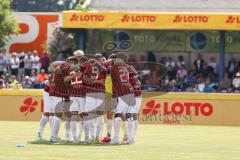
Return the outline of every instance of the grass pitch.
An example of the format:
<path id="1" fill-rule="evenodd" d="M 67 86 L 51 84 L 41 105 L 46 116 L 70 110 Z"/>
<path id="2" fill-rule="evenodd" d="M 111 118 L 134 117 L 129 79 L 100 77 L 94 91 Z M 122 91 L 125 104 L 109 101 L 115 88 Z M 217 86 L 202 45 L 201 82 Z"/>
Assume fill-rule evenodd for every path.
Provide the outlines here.
<path id="1" fill-rule="evenodd" d="M 22 122 L 0 121 L 0 138 L 1 142 L 0 149 L 0 160 L 78 160 L 86 159 L 91 160 L 151 160 L 240 160 L 240 127 L 201 126 L 164 125 L 140 125 L 137 137 L 136 144 L 132 145 L 81 145 L 67 144 L 63 145 L 43 144 L 32 144 L 27 142 L 34 141 L 36 131 L 38 127 L 38 122 Z M 50 135 L 48 126 L 45 131 L 46 138 Z M 16 148 L 16 144 L 25 144 L 25 147 Z M 63 134 L 63 123 L 61 129 L 61 137 Z"/>

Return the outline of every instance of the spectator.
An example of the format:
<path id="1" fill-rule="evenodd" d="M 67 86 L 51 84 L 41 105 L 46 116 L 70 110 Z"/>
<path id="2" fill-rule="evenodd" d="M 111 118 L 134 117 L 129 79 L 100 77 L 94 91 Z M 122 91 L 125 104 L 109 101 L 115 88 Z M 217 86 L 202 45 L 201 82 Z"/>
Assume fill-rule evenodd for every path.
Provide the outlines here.
<path id="1" fill-rule="evenodd" d="M 6 88 L 8 86 L 6 86 L 4 78 L 1 76 L 0 77 L 0 89 Z"/>
<path id="2" fill-rule="evenodd" d="M 175 79 L 171 80 L 176 82 L 175 91 L 181 92 L 181 90 L 182 92 L 184 88 L 183 83 L 184 79 L 182 77 L 182 79 L 177 75 Z M 170 83 L 171 83 L 171 82 L 170 81 Z"/>
<path id="3" fill-rule="evenodd" d="M 33 51 L 32 60 L 33 62 L 32 69 L 36 70 L 37 73 L 39 73 L 40 65 L 40 59 L 37 54 L 37 51 L 35 50 Z"/>
<path id="4" fill-rule="evenodd" d="M 210 57 L 210 62 L 208 63 L 208 67 L 212 67 L 210 68 L 215 72 L 213 73 L 217 73 L 217 66 L 216 59 L 214 57 Z"/>
<path id="5" fill-rule="evenodd" d="M 15 89 L 20 89 L 21 87 L 21 86 L 17 80 L 16 76 L 14 75 L 13 74 L 12 79 L 10 84 L 10 88 Z"/>
<path id="6" fill-rule="evenodd" d="M 18 78 L 20 82 L 22 82 L 24 78 L 24 72 L 25 74 L 24 67 L 24 62 L 25 54 L 23 51 L 19 56 L 20 63 L 19 68 L 19 77 Z"/>
<path id="7" fill-rule="evenodd" d="M 44 72 L 46 71 L 43 69 L 42 69 L 40 74 L 37 76 L 37 80 L 40 84 L 46 82 L 44 81 L 48 78 L 48 74 Z"/>
<path id="8" fill-rule="evenodd" d="M 193 72 L 189 71 L 187 76 L 185 77 L 183 83 L 184 81 L 184 88 L 188 88 L 194 86 L 196 83 L 196 79 L 193 75 Z"/>
<path id="9" fill-rule="evenodd" d="M 167 61 L 166 57 L 162 57 L 160 61 L 160 64 L 165 65 L 166 65 L 166 61 Z"/>
<path id="10" fill-rule="evenodd" d="M 12 54 L 12 58 L 10 60 L 11 74 L 16 76 L 17 77 L 18 76 L 20 61 L 18 57 L 17 58 L 17 53 L 15 52 L 13 53 Z"/>
<path id="11" fill-rule="evenodd" d="M 185 77 L 186 75 L 187 77 L 187 71 L 184 67 L 184 65 L 181 65 L 178 70 L 177 73 L 177 74 L 180 79 L 184 79 Z"/>
<path id="12" fill-rule="evenodd" d="M 190 70 L 193 76 L 195 76 L 199 75 L 199 74 L 196 69 L 196 67 L 193 63 L 192 65 L 192 68 Z"/>
<path id="13" fill-rule="evenodd" d="M 50 60 L 48 55 L 45 51 L 44 54 L 44 56 L 40 59 L 41 65 L 41 70 L 44 69 L 47 74 L 48 72 L 48 68 L 50 64 Z"/>
<path id="14" fill-rule="evenodd" d="M 157 71 L 155 70 L 153 70 L 149 76 L 147 82 L 147 84 L 152 85 L 159 86 L 160 84 L 160 80 L 158 74 L 157 76 Z"/>
<path id="15" fill-rule="evenodd" d="M 203 79 L 207 79 L 210 72 L 210 71 L 207 64 L 204 62 L 202 69 L 200 70 L 200 74 Z"/>
<path id="16" fill-rule="evenodd" d="M 227 73 L 224 74 L 224 79 L 222 80 L 221 81 L 219 85 L 219 90 L 222 92 L 227 92 L 231 90 L 231 83 L 232 83 L 230 78 L 229 78 Z"/>
<path id="17" fill-rule="evenodd" d="M 10 84 L 11 76 L 7 70 L 8 69 L 4 69 L 3 75 L 2 76 L 5 81 L 6 86 L 7 85 Z"/>
<path id="18" fill-rule="evenodd" d="M 155 56 L 154 53 L 150 51 L 151 52 L 146 53 L 148 54 L 147 61 L 151 63 L 156 63 L 157 61 Z"/>
<path id="19" fill-rule="evenodd" d="M 186 66 L 186 64 L 182 55 L 181 55 L 178 57 L 177 66 L 179 69 L 182 65 L 185 66 Z"/>
<path id="20" fill-rule="evenodd" d="M 174 69 L 175 69 L 176 65 L 175 61 L 171 58 L 173 57 L 168 57 L 168 61 L 167 59 L 165 66 L 166 64 L 166 66 L 169 70 Z"/>
<path id="21" fill-rule="evenodd" d="M 135 68 L 138 70 L 144 70 L 145 66 L 147 61 L 145 55 L 141 55 L 140 60 L 138 63 L 134 64 Z"/>
<path id="22" fill-rule="evenodd" d="M 33 89 L 40 89 L 40 83 L 37 81 L 36 80 L 34 84 L 33 82 Z"/>
<path id="23" fill-rule="evenodd" d="M 237 64 L 236 60 L 233 58 L 231 58 L 228 63 L 227 70 L 227 72 L 230 78 L 233 78 L 234 75 L 236 70 Z"/>
<path id="24" fill-rule="evenodd" d="M 197 78 L 197 84 L 195 86 L 195 91 L 198 92 L 203 92 L 204 86 L 205 88 L 205 82 L 204 84 L 203 80 L 201 76 Z"/>
<path id="25" fill-rule="evenodd" d="M 208 80 L 207 82 L 206 80 L 205 85 L 203 89 L 203 92 L 206 93 L 212 93 L 213 91 L 213 89 L 211 85 L 210 86 Z"/>
<path id="26" fill-rule="evenodd" d="M 30 78 L 32 83 L 35 84 L 37 81 L 37 74 L 35 70 L 32 70 Z"/>
<path id="27" fill-rule="evenodd" d="M 7 62 L 7 66 L 10 62 L 10 58 L 12 57 L 8 54 L 6 49 L 3 49 L 2 52 L 4 58 Z"/>
<path id="28" fill-rule="evenodd" d="M 237 71 L 236 76 L 233 80 L 232 84 L 234 89 L 234 91 L 239 91 L 240 87 L 240 73 L 238 72 Z"/>
<path id="29" fill-rule="evenodd" d="M 176 64 L 174 60 L 173 61 L 172 57 L 168 57 L 168 61 L 167 59 L 165 66 L 169 69 L 168 70 L 169 79 L 170 81 L 176 78 L 177 71 L 176 68 Z"/>
<path id="30" fill-rule="evenodd" d="M 137 61 L 134 55 L 131 54 L 129 57 L 128 62 L 137 62 Z"/>
<path id="31" fill-rule="evenodd" d="M 172 79 L 169 83 L 170 88 L 171 86 L 171 91 L 173 92 L 177 92 L 178 91 L 177 82 L 174 78 L 173 81 Z"/>
<path id="32" fill-rule="evenodd" d="M 33 85 L 31 81 L 29 76 L 25 76 L 24 81 L 22 83 L 22 88 L 25 89 L 29 89 L 33 88 Z"/>
<path id="33" fill-rule="evenodd" d="M 30 76 L 31 74 L 33 62 L 33 60 L 31 56 L 31 54 L 29 51 L 26 56 L 25 54 L 24 63 L 25 76 Z"/>
<path id="34" fill-rule="evenodd" d="M 200 53 L 197 55 L 197 59 L 195 60 L 193 64 L 195 65 L 195 68 L 198 74 L 203 68 L 204 64 L 204 59 L 203 61 L 202 56 Z"/>
<path id="35" fill-rule="evenodd" d="M 3 57 L 3 53 L 0 53 L 0 76 L 2 76 L 4 72 L 4 69 L 8 68 L 7 67 L 7 62 L 5 58 Z"/>

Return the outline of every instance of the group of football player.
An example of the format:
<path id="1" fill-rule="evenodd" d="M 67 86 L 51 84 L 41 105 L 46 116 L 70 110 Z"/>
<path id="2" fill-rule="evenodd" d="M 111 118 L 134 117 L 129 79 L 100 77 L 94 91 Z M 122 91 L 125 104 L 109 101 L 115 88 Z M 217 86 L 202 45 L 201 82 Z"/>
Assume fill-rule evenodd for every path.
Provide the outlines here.
<path id="1" fill-rule="evenodd" d="M 37 136 L 38 140 L 43 140 L 43 131 L 48 121 L 51 129 L 51 142 L 68 141 L 73 143 L 77 143 L 81 142 L 83 131 L 85 136 L 83 142 L 88 143 L 95 142 L 102 143 L 119 144 L 119 135 L 121 123 L 124 122 L 124 135 L 122 141 L 125 144 L 133 144 L 135 141 L 135 137 L 138 125 L 138 116 L 137 118 L 141 103 L 141 83 L 138 78 L 138 74 L 133 66 L 128 64 L 128 56 L 124 53 L 118 53 L 110 55 L 107 59 L 100 54 L 96 54 L 91 58 L 87 58 L 82 50 L 78 50 L 73 53 L 74 56 L 66 59 L 66 61 L 56 61 L 51 64 L 51 73 L 46 82 L 43 94 L 44 106 L 44 111 L 40 120 L 39 131 L 38 129 Z M 65 129 L 65 136 L 63 140 L 59 137 L 59 131 L 62 117 L 64 117 Z M 101 133 L 103 129 L 104 122 L 106 122 L 106 136 L 101 139 Z M 111 91 L 106 91 L 105 87 L 106 85 L 112 84 Z M 106 95 L 110 95 L 106 92 L 112 92 L 108 102 L 106 96 Z M 114 135 L 111 134 L 113 124 L 114 126 Z M 108 76 L 111 81 L 106 83 Z"/>

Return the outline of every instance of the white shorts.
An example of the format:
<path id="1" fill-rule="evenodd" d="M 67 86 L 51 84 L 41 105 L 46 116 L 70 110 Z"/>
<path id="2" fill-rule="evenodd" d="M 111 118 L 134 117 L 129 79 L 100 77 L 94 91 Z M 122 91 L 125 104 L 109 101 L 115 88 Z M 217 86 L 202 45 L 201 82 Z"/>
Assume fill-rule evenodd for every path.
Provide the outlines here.
<path id="1" fill-rule="evenodd" d="M 65 111 L 65 103 L 64 98 L 59 97 L 51 96 L 52 100 L 52 109 L 53 113 L 61 113 Z"/>
<path id="2" fill-rule="evenodd" d="M 85 108 L 86 112 L 104 111 L 104 105 L 105 97 L 105 93 L 86 93 L 86 95 Z"/>
<path id="3" fill-rule="evenodd" d="M 139 113 L 139 111 L 141 106 L 142 98 L 140 95 L 139 97 L 135 97 L 136 104 L 132 107 L 129 107 L 128 113 Z"/>
<path id="4" fill-rule="evenodd" d="M 81 97 L 70 97 L 71 104 L 70 105 L 70 112 L 72 112 L 76 111 L 80 113 L 85 112 L 85 98 Z"/>
<path id="5" fill-rule="evenodd" d="M 44 105 L 43 112 L 49 113 L 53 113 L 52 104 L 52 99 L 50 95 L 49 97 L 49 93 L 45 91 L 43 91 L 43 101 Z"/>
<path id="6" fill-rule="evenodd" d="M 121 113 L 125 114 L 129 112 L 128 111 L 132 110 L 136 103 L 135 101 L 134 94 L 129 94 L 119 97 L 118 98 L 118 102 L 116 108 L 116 113 Z"/>

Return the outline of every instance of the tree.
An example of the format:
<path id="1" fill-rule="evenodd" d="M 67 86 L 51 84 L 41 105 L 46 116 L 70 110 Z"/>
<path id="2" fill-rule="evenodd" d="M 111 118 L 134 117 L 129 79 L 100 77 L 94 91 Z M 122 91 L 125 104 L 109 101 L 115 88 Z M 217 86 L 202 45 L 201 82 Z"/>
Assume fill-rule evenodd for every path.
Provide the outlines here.
<path id="1" fill-rule="evenodd" d="M 4 46 L 6 41 L 9 37 L 9 35 L 13 33 L 17 33 L 18 31 L 18 26 L 15 18 L 13 14 L 12 15 L 12 10 L 10 8 L 11 0 L 0 0 L 0 48 Z"/>
<path id="2" fill-rule="evenodd" d="M 71 53 L 72 52 L 73 44 L 73 35 L 70 33 L 64 32 L 58 29 L 56 29 L 53 33 L 53 35 L 48 45 L 47 46 L 48 51 L 53 54 L 55 55 L 60 53 L 67 54 Z"/>

